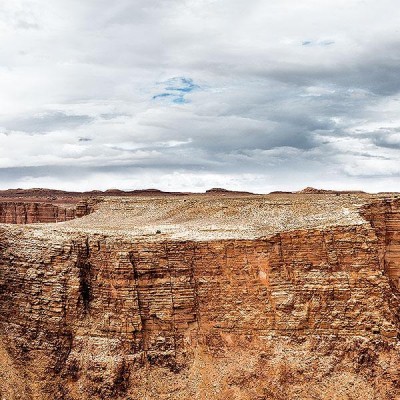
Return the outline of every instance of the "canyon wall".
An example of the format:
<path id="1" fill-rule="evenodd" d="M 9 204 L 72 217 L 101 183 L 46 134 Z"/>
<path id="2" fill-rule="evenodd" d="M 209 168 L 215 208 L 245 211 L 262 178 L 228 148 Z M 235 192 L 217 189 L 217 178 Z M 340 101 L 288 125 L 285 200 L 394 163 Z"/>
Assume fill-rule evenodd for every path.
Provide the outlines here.
<path id="1" fill-rule="evenodd" d="M 400 394 L 399 350 L 400 314 L 400 296 L 395 284 L 398 229 L 397 225 L 398 203 L 377 204 L 364 209 L 373 224 L 285 232 L 254 240 L 218 240 L 206 241 L 155 239 L 130 239 L 125 235 L 105 235 L 89 232 L 66 235 L 58 230 L 44 236 L 38 230 L 23 229 L 17 226 L 0 228 L 0 361 L 5 367 L 0 376 L 0 393 L 6 400 L 23 399 L 211 399 L 396 399 Z"/>
<path id="2" fill-rule="evenodd" d="M 400 286 L 400 199 L 388 199 L 386 200 L 374 202 L 364 207 L 363 208 L 362 213 L 366 219 L 370 221 L 377 235 L 379 242 L 379 250 L 381 262 L 386 273 L 398 290 Z"/>
<path id="3" fill-rule="evenodd" d="M 60 205 L 54 205 L 50 203 L 36 202 L 4 201 L 0 201 L 0 223 L 15 224 L 46 223 L 51 223 L 62 222 L 78 218 L 93 212 L 93 200 L 84 200 L 68 207 L 64 207 Z"/>

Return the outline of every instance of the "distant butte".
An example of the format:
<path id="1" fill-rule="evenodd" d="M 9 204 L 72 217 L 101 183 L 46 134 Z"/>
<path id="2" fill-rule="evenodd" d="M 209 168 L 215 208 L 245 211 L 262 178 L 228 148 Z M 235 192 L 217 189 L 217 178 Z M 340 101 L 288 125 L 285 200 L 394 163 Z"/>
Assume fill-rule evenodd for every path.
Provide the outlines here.
<path id="1" fill-rule="evenodd" d="M 226 194 L 235 195 L 251 195 L 255 194 L 250 192 L 244 191 L 234 191 L 222 188 L 212 188 L 207 190 L 206 189 L 206 194 L 221 195 L 228 195 Z"/>
<path id="2" fill-rule="evenodd" d="M 229 195 L 235 196 L 236 195 L 241 196 L 256 195 L 256 193 L 247 191 L 231 190 L 224 188 L 215 187 L 207 190 L 203 193 L 183 192 L 164 191 L 154 188 L 127 190 L 123 190 L 116 188 L 111 188 L 104 191 L 98 190 L 85 191 L 81 192 L 75 191 L 68 191 L 44 188 L 39 188 L 23 189 L 19 188 L 15 189 L 0 190 L 0 199 L 28 198 L 41 200 L 50 199 L 58 201 L 76 202 L 76 198 L 116 196 L 122 197 L 129 196 L 183 196 L 220 195 L 224 196 Z M 286 191 L 282 190 L 269 192 L 269 194 L 293 194 L 295 193 L 302 194 L 365 194 L 360 190 L 339 190 L 319 189 L 311 187 L 307 187 L 299 191 Z"/>
<path id="3" fill-rule="evenodd" d="M 311 187 L 306 187 L 298 192 L 298 193 L 305 194 L 341 194 L 361 194 L 365 193 L 365 192 L 358 190 L 332 190 L 318 189 Z"/>
<path id="4" fill-rule="evenodd" d="M 0 190 L 0 201 L 18 199 L 30 199 L 27 201 L 44 201 L 51 200 L 58 203 L 76 203 L 79 199 L 89 197 L 100 197 L 117 196 L 121 197 L 132 196 L 147 196 L 151 197 L 158 196 L 185 196 L 192 195 L 196 196 L 207 195 L 253 195 L 254 193 L 243 191 L 236 191 L 220 188 L 212 188 L 203 193 L 179 192 L 174 192 L 164 191 L 153 188 L 129 190 L 123 190 L 115 188 L 108 189 L 104 191 L 98 190 L 94 190 L 81 192 L 75 191 L 67 191 L 43 188 L 19 189 L 14 189 Z"/>

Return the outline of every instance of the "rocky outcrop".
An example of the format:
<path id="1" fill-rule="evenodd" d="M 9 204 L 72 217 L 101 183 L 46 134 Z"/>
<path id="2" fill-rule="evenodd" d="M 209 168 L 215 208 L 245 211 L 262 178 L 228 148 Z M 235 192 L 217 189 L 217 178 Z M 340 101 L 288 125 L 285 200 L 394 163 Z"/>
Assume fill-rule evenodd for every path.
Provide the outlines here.
<path id="1" fill-rule="evenodd" d="M 397 198 L 393 199 L 388 199 L 371 203 L 362 208 L 362 213 L 366 219 L 370 221 L 377 235 L 379 242 L 379 253 L 381 263 L 385 272 L 390 278 L 392 283 L 399 289 L 400 287 L 400 199 Z"/>
<path id="2" fill-rule="evenodd" d="M 8 399 L 204 399 L 396 399 L 400 394 L 399 314 L 400 304 L 399 292 L 392 282 L 395 276 L 398 202 L 376 202 L 363 209 L 372 224 L 286 231 L 256 239 L 190 240 L 172 240 L 161 235 L 131 239 L 127 233 L 102 234 L 87 232 L 66 233 L 60 229 L 44 236 L 37 229 L 27 230 L 17 226 L 1 227 L 0 232 L 0 362 L 7 367 L 0 393 Z"/>
<path id="3" fill-rule="evenodd" d="M 65 207 L 48 203 L 34 202 L 0 202 L 0 223 L 13 224 L 48 223 L 51 223 L 67 221 L 87 215 L 94 211 L 94 201 L 84 201 L 79 202 L 74 206 Z"/>

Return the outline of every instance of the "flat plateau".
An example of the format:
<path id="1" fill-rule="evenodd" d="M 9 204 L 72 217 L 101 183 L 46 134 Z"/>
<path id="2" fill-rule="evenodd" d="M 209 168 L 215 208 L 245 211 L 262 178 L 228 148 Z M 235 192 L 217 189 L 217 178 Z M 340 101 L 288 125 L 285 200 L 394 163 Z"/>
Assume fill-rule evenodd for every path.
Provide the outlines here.
<path id="1" fill-rule="evenodd" d="M 282 194 L 238 196 L 232 195 L 217 196 L 209 195 L 200 195 L 149 197 L 140 196 L 124 197 L 101 197 L 94 212 L 81 218 L 55 224 L 33 224 L 13 226 L 8 225 L 8 229 L 47 236 L 69 235 L 75 233 L 98 234 L 110 236 L 122 235 L 128 238 L 143 239 L 147 241 L 182 240 L 195 240 L 254 239 L 266 237 L 281 232 L 303 229 L 318 229 L 339 226 L 362 225 L 368 223 L 359 213 L 360 207 L 384 198 L 390 199 L 396 198 L 396 194 L 377 195 L 363 194 Z"/>

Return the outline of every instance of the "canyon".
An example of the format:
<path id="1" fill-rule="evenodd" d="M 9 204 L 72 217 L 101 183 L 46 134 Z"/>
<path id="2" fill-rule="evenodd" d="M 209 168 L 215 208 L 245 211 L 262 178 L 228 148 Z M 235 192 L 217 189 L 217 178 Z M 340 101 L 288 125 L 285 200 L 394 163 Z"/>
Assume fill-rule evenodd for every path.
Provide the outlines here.
<path id="1" fill-rule="evenodd" d="M 9 192 L 0 197 L 0 396 L 1 400 L 154 399 L 254 399 L 258 400 L 319 399 L 400 399 L 400 197 L 396 193 L 329 192 L 280 193 L 256 195 L 214 189 L 202 195 L 151 192 L 123 194 L 117 192 L 74 194 L 38 192 L 28 194 Z"/>

